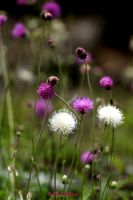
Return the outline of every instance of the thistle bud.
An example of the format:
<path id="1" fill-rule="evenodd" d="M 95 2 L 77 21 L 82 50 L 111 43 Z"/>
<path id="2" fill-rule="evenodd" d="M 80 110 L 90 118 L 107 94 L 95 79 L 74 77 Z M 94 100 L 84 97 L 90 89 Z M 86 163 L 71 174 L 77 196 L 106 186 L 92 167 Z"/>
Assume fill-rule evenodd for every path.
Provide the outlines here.
<path id="1" fill-rule="evenodd" d="M 48 78 L 48 82 L 51 86 L 55 86 L 59 80 L 59 78 L 55 76 L 51 76 Z"/>
<path id="2" fill-rule="evenodd" d="M 76 53 L 79 58 L 85 60 L 87 56 L 87 53 L 85 49 L 81 47 L 79 47 L 76 49 Z"/>
<path id="3" fill-rule="evenodd" d="M 68 184 L 68 176 L 67 175 L 63 175 L 62 178 L 62 183 L 64 184 Z"/>
<path id="4" fill-rule="evenodd" d="M 41 18 L 44 20 L 48 21 L 52 20 L 53 17 L 51 13 L 47 11 L 42 11 L 41 14 Z"/>
<path id="5" fill-rule="evenodd" d="M 117 182 L 116 181 L 112 181 L 110 185 L 111 189 L 116 189 L 117 187 Z"/>

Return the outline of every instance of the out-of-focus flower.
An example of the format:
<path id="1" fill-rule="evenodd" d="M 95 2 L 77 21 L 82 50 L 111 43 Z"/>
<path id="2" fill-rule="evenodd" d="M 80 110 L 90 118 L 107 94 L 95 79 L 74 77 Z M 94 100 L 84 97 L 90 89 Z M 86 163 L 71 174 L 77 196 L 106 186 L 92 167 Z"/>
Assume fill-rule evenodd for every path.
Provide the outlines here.
<path id="1" fill-rule="evenodd" d="M 37 2 L 37 0 L 16 0 L 17 5 L 23 6 L 33 4 Z"/>
<path id="2" fill-rule="evenodd" d="M 77 127 L 78 122 L 77 119 L 74 114 L 66 109 L 61 109 L 57 112 L 54 112 L 49 120 L 49 126 L 52 131 L 59 134 L 68 135 L 74 132 L 74 131 Z"/>
<path id="3" fill-rule="evenodd" d="M 54 86 L 58 83 L 59 79 L 58 77 L 54 76 L 50 76 L 48 79 L 48 83 L 52 85 L 53 86 Z"/>
<path id="4" fill-rule="evenodd" d="M 85 61 L 85 60 L 87 57 L 87 53 L 85 49 L 81 47 L 78 47 L 76 50 L 76 54 L 79 58 L 80 59 Z"/>
<path id="5" fill-rule="evenodd" d="M 123 122 L 123 113 L 117 108 L 115 108 L 117 107 L 112 105 L 109 105 L 105 106 L 99 106 L 97 112 L 97 116 L 100 122 L 103 122 L 101 123 L 109 125 L 115 128 L 116 127 L 122 124 Z"/>
<path id="6" fill-rule="evenodd" d="M 2 26 L 6 23 L 7 19 L 7 16 L 3 14 L 0 14 L 0 26 Z"/>
<path id="7" fill-rule="evenodd" d="M 25 25 L 22 23 L 19 22 L 15 24 L 11 32 L 11 35 L 15 38 L 21 38 L 26 36 L 26 32 L 27 32 Z"/>
<path id="8" fill-rule="evenodd" d="M 87 97 L 79 97 L 73 102 L 73 106 L 74 110 L 82 114 L 84 114 L 88 112 L 93 109 L 93 101 Z"/>
<path id="9" fill-rule="evenodd" d="M 85 59 L 86 60 L 81 59 L 78 55 L 76 58 L 76 63 L 80 65 L 85 64 L 83 63 L 90 64 L 92 61 L 92 54 L 91 53 L 87 53 L 87 55 Z"/>
<path id="10" fill-rule="evenodd" d="M 99 82 L 100 86 L 109 90 L 111 89 L 113 85 L 113 81 L 111 77 L 107 76 L 105 76 L 101 78 Z"/>
<path id="11" fill-rule="evenodd" d="M 81 156 L 81 162 L 84 164 L 91 164 L 94 158 L 95 161 L 96 160 L 98 155 L 97 153 L 93 153 L 90 151 L 86 151 L 82 153 Z"/>
<path id="12" fill-rule="evenodd" d="M 30 70 L 23 68 L 18 68 L 16 74 L 18 79 L 19 79 L 25 82 L 34 82 L 35 80 L 35 78 L 33 74 Z"/>
<path id="13" fill-rule="evenodd" d="M 91 68 L 90 65 L 86 64 L 82 64 L 80 67 L 80 72 L 83 74 L 85 74 L 88 70 L 89 72 Z"/>
<path id="14" fill-rule="evenodd" d="M 53 97 L 55 93 L 54 91 L 54 87 L 49 83 L 43 82 L 39 85 L 37 92 L 43 99 L 49 99 Z"/>
<path id="15" fill-rule="evenodd" d="M 47 112 L 48 113 L 52 111 L 53 110 L 53 106 L 51 102 L 48 102 L 47 104 L 46 100 L 42 99 L 38 99 L 36 102 L 36 109 L 35 110 L 38 117 L 39 118 L 43 119 L 41 118 L 43 118 L 45 113 Z M 28 104 L 32 107 L 32 110 L 34 110 L 35 103 L 32 102 Z"/>
<path id="16" fill-rule="evenodd" d="M 54 18 L 57 18 L 61 16 L 61 9 L 60 5 L 56 2 L 52 1 L 47 1 L 49 2 L 44 3 L 42 7 L 42 10 L 50 12 Z"/>
<path id="17" fill-rule="evenodd" d="M 94 74 L 98 76 L 102 75 L 102 71 L 101 67 L 98 66 L 94 66 L 96 67 L 92 67 L 94 68 L 92 69 Z"/>
<path id="18" fill-rule="evenodd" d="M 42 19 L 47 21 L 52 20 L 53 16 L 50 12 L 46 11 L 42 11 L 41 14 Z"/>

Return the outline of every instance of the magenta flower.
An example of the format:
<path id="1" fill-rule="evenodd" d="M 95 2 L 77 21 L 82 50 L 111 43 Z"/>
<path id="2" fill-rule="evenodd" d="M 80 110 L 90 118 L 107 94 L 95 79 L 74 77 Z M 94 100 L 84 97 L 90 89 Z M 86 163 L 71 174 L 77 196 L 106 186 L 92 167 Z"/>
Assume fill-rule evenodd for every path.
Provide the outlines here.
<path id="1" fill-rule="evenodd" d="M 81 59 L 78 55 L 76 58 L 76 63 L 79 65 L 81 65 L 85 63 L 88 64 L 92 62 L 92 54 L 91 53 L 87 53 L 87 55 L 85 59 L 86 60 Z"/>
<path id="2" fill-rule="evenodd" d="M 54 90 L 54 85 L 53 87 L 50 83 L 42 82 L 39 86 L 37 92 L 43 99 L 49 99 L 53 97 L 55 93 Z"/>
<path id="3" fill-rule="evenodd" d="M 36 0 L 16 0 L 17 5 L 23 6 L 35 3 L 38 1 Z"/>
<path id="4" fill-rule="evenodd" d="M 7 16 L 2 14 L 0 16 L 0 26 L 4 25 L 5 24 L 7 20 Z"/>
<path id="5" fill-rule="evenodd" d="M 94 154 L 90 151 L 86 151 L 81 154 L 81 158 L 80 158 L 82 163 L 85 164 L 91 164 L 94 158 L 94 160 L 96 160 L 98 155 L 99 154 L 95 153 Z"/>
<path id="6" fill-rule="evenodd" d="M 11 35 L 15 38 L 21 38 L 25 36 L 26 36 L 26 29 L 24 25 L 25 24 L 18 22 L 20 23 L 16 23 L 13 28 L 11 32 Z"/>
<path id="7" fill-rule="evenodd" d="M 57 18 L 61 16 L 61 9 L 60 5 L 56 2 L 52 1 L 47 1 L 49 2 L 44 3 L 42 9 L 43 10 L 45 10 L 51 13 L 54 18 Z"/>
<path id="8" fill-rule="evenodd" d="M 107 76 L 105 76 L 101 78 L 99 82 L 100 86 L 107 89 L 108 90 L 110 90 L 111 89 L 113 85 L 113 81 L 111 77 Z"/>
<path id="9" fill-rule="evenodd" d="M 36 116 L 37 114 L 38 118 L 42 119 L 45 113 L 47 112 L 48 113 L 52 111 L 53 110 L 53 106 L 50 101 L 47 106 L 46 100 L 42 99 L 38 99 L 36 102 L 36 107 L 35 112 L 36 110 Z M 31 104 L 30 104 L 33 110 L 34 110 L 34 104 L 32 101 Z"/>
<path id="10" fill-rule="evenodd" d="M 73 102 L 73 106 L 74 110 L 82 114 L 84 114 L 88 112 L 93 109 L 93 101 L 87 97 L 79 97 Z"/>

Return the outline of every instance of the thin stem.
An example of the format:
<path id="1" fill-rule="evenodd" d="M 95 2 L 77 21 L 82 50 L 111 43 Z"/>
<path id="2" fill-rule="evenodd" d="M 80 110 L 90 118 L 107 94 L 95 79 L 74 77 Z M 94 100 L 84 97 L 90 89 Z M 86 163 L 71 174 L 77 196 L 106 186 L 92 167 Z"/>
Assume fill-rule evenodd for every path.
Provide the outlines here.
<path id="1" fill-rule="evenodd" d="M 80 133 L 79 135 L 80 131 L 83 118 L 83 115 L 81 115 L 81 116 L 78 128 L 77 132 L 77 136 L 75 142 L 73 155 L 71 163 L 69 170 L 67 174 L 67 176 L 68 178 L 70 174 L 74 164 L 76 153 L 77 146 L 79 139 L 79 137 Z M 72 179 L 70 179 L 69 186 L 68 185 L 68 190 L 69 190 L 71 185 Z M 65 184 L 63 189 L 63 193 L 64 192 L 66 188 L 66 184 Z"/>
<path id="2" fill-rule="evenodd" d="M 1 30 L 0 32 L 0 64 L 2 68 L 3 75 L 6 92 L 6 101 L 8 116 L 9 133 L 10 152 L 10 157 L 11 157 L 14 151 L 13 145 L 14 141 L 14 123 L 13 114 L 12 99 L 11 94 L 9 81 L 8 70 L 6 60 L 6 48 L 3 43 Z M 11 188 L 12 192 L 15 191 L 15 177 L 13 173 L 11 173 L 10 178 Z M 15 168 L 15 163 L 11 164 L 14 165 L 11 167 Z"/>
<path id="3" fill-rule="evenodd" d="M 56 192 L 56 177 L 57 171 L 58 161 L 59 151 L 61 143 L 62 138 L 62 134 L 60 134 L 59 140 L 56 152 L 56 156 L 54 170 L 54 192 Z M 55 194 L 55 198 L 56 200 L 56 196 Z"/>
<path id="4" fill-rule="evenodd" d="M 115 140 L 114 127 L 112 129 L 112 135 L 111 148 L 111 152 L 110 165 L 110 173 L 112 171 L 114 160 L 114 150 Z M 106 189 L 110 181 L 111 177 L 111 176 L 110 174 L 107 180 L 107 182 L 105 186 L 104 190 L 102 194 L 101 199 L 102 200 L 103 197 L 105 192 L 106 192 Z"/>
<path id="5" fill-rule="evenodd" d="M 79 116 L 73 109 L 61 96 L 56 93 L 55 92 L 55 96 L 63 102 L 72 112 L 76 115 L 79 120 L 80 120 L 80 117 Z"/>
<path id="6" fill-rule="evenodd" d="M 65 84 L 64 80 L 63 71 L 61 66 L 59 62 L 59 60 L 57 54 L 56 48 L 55 47 L 53 48 L 54 52 L 56 61 L 59 71 L 60 76 L 61 78 L 63 89 L 62 88 L 64 95 L 65 100 L 66 99 L 65 90 Z"/>
<path id="7" fill-rule="evenodd" d="M 47 111 L 48 105 L 48 101 L 47 101 L 45 114 L 44 114 L 41 126 L 39 133 L 39 135 L 36 147 L 34 153 L 33 151 L 33 156 L 31 164 L 30 172 L 28 182 L 26 192 L 26 196 L 28 193 L 30 184 L 32 172 L 34 164 L 36 161 L 36 157 L 38 149 L 40 143 L 43 130 L 44 123 Z"/>

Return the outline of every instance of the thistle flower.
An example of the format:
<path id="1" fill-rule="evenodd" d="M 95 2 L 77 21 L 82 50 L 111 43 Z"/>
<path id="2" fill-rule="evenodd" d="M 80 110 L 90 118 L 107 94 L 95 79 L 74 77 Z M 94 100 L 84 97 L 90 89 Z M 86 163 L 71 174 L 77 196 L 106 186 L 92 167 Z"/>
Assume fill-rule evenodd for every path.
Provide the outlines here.
<path id="1" fill-rule="evenodd" d="M 76 50 L 76 54 L 81 60 L 85 60 L 87 57 L 87 53 L 85 49 L 81 47 L 78 47 Z"/>
<path id="2" fill-rule="evenodd" d="M 11 35 L 15 38 L 21 38 L 25 36 L 26 36 L 26 29 L 24 25 L 25 24 L 18 22 L 20 23 L 16 23 L 13 28 L 11 32 Z"/>
<path id="3" fill-rule="evenodd" d="M 43 99 L 48 99 L 53 97 L 55 93 L 54 91 L 54 87 L 49 83 L 43 82 L 39 85 L 37 92 Z"/>
<path id="4" fill-rule="evenodd" d="M 42 19 L 47 21 L 52 20 L 53 17 L 51 13 L 47 11 L 42 11 L 41 14 Z"/>
<path id="5" fill-rule="evenodd" d="M 0 26 L 3 26 L 5 24 L 7 20 L 7 16 L 3 14 L 1 14 L 0 17 Z"/>
<path id="6" fill-rule="evenodd" d="M 97 158 L 98 154 L 96 153 L 93 154 L 91 151 L 86 151 L 81 154 L 81 158 L 80 158 L 82 163 L 85 164 L 91 164 L 94 158 L 94 160 Z"/>
<path id="7" fill-rule="evenodd" d="M 123 113 L 117 108 L 115 108 L 117 107 L 112 105 L 108 105 L 106 106 L 99 106 L 98 110 L 97 111 L 97 116 L 102 123 L 105 124 L 109 125 L 115 128 L 116 127 L 122 124 L 123 122 Z"/>
<path id="8" fill-rule="evenodd" d="M 111 77 L 107 76 L 105 76 L 101 78 L 99 82 L 100 86 L 107 89 L 108 90 L 110 90 L 111 89 L 113 85 L 113 81 Z"/>
<path id="9" fill-rule="evenodd" d="M 57 112 L 54 112 L 49 120 L 49 126 L 52 131 L 59 134 L 67 135 L 73 133 L 74 131 L 77 127 L 78 122 L 77 119 L 74 114 L 66 109 L 61 109 Z"/>
<path id="10" fill-rule="evenodd" d="M 73 102 L 73 106 L 74 110 L 82 114 L 84 114 L 88 112 L 93 109 L 93 101 L 87 97 L 79 97 Z"/>
<path id="11" fill-rule="evenodd" d="M 52 1 L 47 1 L 49 2 L 44 3 L 42 9 L 43 10 L 50 12 L 54 18 L 57 18 L 61 16 L 61 9 L 60 5 L 56 2 Z"/>
<path id="12" fill-rule="evenodd" d="M 92 54 L 88 52 L 86 52 L 87 54 L 85 60 L 81 59 L 78 55 L 76 58 L 76 63 L 80 65 L 85 64 L 83 63 L 90 64 L 92 60 Z M 78 51 L 79 51 L 79 50 L 78 49 Z M 76 54 L 77 54 L 77 53 L 76 52 Z"/>
<path id="13" fill-rule="evenodd" d="M 47 100 L 42 99 L 38 99 L 36 102 L 36 107 L 35 111 L 37 116 L 38 116 L 38 118 L 42 119 L 43 118 L 45 113 L 47 112 L 48 113 L 52 111 L 53 110 L 53 106 L 50 101 L 47 106 L 46 101 Z M 35 106 L 33 101 L 28 103 L 30 104 L 29 105 L 32 109 L 33 110 L 34 110 L 34 106 Z"/>

